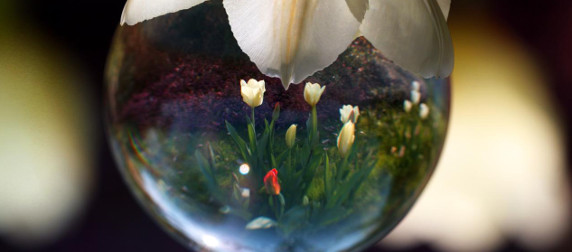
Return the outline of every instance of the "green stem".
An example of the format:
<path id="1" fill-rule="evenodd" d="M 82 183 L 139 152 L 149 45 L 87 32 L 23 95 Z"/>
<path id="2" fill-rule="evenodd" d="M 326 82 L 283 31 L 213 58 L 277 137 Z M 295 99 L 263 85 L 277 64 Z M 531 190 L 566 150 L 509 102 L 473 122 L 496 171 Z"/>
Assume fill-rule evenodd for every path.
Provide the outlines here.
<path id="1" fill-rule="evenodd" d="M 278 197 L 280 204 L 279 216 L 278 219 L 282 219 L 280 218 L 283 216 L 285 208 L 285 200 L 282 194 L 281 193 L 276 197 Z"/>
<path id="2" fill-rule="evenodd" d="M 292 150 L 291 147 L 288 151 L 288 161 L 287 176 L 290 177 L 292 176 Z"/>
<path id="3" fill-rule="evenodd" d="M 318 128 L 317 115 L 317 111 L 316 106 L 313 106 L 312 109 L 312 113 L 311 111 L 312 117 L 312 134 L 314 139 L 313 140 L 317 141 L 318 135 L 317 136 Z"/>
<path id="4" fill-rule="evenodd" d="M 348 160 L 350 155 L 349 154 L 351 153 L 346 153 L 345 157 L 343 157 L 343 161 L 341 166 L 339 166 L 339 170 L 337 172 L 336 176 L 336 180 L 339 184 L 343 178 L 342 179 L 342 175 L 346 169 L 346 168 L 348 164 Z M 350 152 L 349 150 L 348 152 Z"/>
<path id="5" fill-rule="evenodd" d="M 285 200 L 281 193 L 277 195 L 270 195 L 269 198 L 271 208 L 274 210 L 275 218 L 278 220 L 280 220 L 284 212 L 285 204 Z"/>
<path id="6" fill-rule="evenodd" d="M 255 122 L 255 112 L 254 110 L 256 109 L 252 108 L 251 111 L 251 118 L 254 131 L 256 131 L 255 126 L 256 125 Z"/>
<path id="7" fill-rule="evenodd" d="M 251 168 L 253 173 L 257 175 L 257 180 L 262 181 L 263 172 L 261 168 L 259 166 L 261 163 L 259 159 L 259 157 L 257 147 L 255 119 L 255 109 L 253 106 L 251 109 L 251 125 L 252 131 L 248 130 L 250 144 L 251 154 Z"/>

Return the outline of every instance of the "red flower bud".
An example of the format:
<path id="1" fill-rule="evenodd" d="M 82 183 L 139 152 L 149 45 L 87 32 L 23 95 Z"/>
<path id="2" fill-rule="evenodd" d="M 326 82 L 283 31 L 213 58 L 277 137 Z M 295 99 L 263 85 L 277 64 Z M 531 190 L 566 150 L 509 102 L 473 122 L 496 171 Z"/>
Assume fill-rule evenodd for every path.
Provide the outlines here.
<path id="1" fill-rule="evenodd" d="M 279 195 L 280 193 L 280 185 L 278 181 L 278 173 L 277 169 L 273 169 L 267 173 L 264 178 L 264 184 L 266 189 L 269 194 L 275 195 Z"/>

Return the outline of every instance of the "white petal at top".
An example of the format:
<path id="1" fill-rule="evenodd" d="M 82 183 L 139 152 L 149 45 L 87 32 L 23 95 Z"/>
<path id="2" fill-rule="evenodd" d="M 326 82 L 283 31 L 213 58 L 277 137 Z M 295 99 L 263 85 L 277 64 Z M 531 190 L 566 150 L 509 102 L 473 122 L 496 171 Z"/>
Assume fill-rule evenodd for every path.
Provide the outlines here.
<path id="1" fill-rule="evenodd" d="M 369 0 L 346 0 L 347 4 L 355 18 L 360 22 L 362 21 L 368 8 L 369 8 Z"/>
<path id="2" fill-rule="evenodd" d="M 125 24 L 132 25 L 160 16 L 170 13 L 178 12 L 178 11 L 191 8 L 208 0 L 128 0 L 124 8 L 120 24 L 123 25 Z"/>
<path id="3" fill-rule="evenodd" d="M 435 77 L 448 77 L 452 71 L 453 65 L 453 47 L 446 21 L 442 13 L 444 11 L 448 12 L 450 0 L 371 0 L 360 29 L 363 35 L 378 49 L 387 57 L 399 65 L 426 78 Z M 447 5 L 440 8 L 438 2 Z"/>
<path id="4" fill-rule="evenodd" d="M 437 0 L 437 1 L 445 19 L 447 19 L 449 14 L 451 2 L 451 0 Z"/>
<path id="5" fill-rule="evenodd" d="M 359 23 L 350 10 L 345 0 L 224 0 L 223 3 L 228 15 L 231 28 L 240 47 L 258 67 L 260 71 L 267 75 L 280 78 L 285 88 L 291 83 L 299 83 L 309 76 L 333 63 L 337 58 L 350 44 L 359 30 Z"/>

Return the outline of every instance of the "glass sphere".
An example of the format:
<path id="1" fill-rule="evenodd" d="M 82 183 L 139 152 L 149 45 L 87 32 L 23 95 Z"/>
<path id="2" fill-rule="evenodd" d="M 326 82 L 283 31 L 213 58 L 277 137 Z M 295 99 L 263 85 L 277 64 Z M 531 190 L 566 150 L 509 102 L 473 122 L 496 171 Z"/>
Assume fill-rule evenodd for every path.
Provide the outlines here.
<path id="1" fill-rule="evenodd" d="M 442 79 L 424 79 L 390 61 L 363 36 L 357 37 L 331 65 L 314 73 L 299 84 L 292 84 L 286 90 L 280 79 L 264 75 L 241 49 L 232 33 L 226 13 L 220 1 L 210 1 L 189 9 L 165 15 L 133 25 L 119 27 L 112 46 L 106 73 L 106 110 L 109 137 L 116 160 L 130 187 L 144 207 L 165 229 L 188 247 L 199 250 L 230 251 L 329 251 L 352 250 L 372 245 L 388 233 L 405 215 L 421 192 L 433 171 L 444 141 L 449 113 L 449 82 Z"/>

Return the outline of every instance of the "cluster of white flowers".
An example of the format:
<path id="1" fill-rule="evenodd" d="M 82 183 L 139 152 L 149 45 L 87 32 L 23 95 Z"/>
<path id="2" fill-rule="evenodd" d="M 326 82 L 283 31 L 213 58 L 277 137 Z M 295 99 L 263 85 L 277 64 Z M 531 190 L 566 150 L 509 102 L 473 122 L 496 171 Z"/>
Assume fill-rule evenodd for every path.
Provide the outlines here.
<path id="1" fill-rule="evenodd" d="M 340 120 L 343 124 L 337 139 L 337 145 L 339 152 L 342 157 L 346 156 L 353 144 L 355 139 L 355 125 L 360 114 L 359 106 L 345 105 L 339 109 L 340 115 Z M 241 94 L 244 102 L 253 109 L 259 106 L 263 103 L 263 96 L 266 90 L 264 80 L 258 81 L 254 79 L 250 79 L 247 83 L 244 79 L 240 81 L 241 87 Z M 314 109 L 324 92 L 326 87 L 316 83 L 307 82 L 304 91 L 304 100 Z M 296 139 L 297 124 L 292 124 L 288 129 L 285 136 L 286 145 L 290 148 L 294 146 Z"/>
<path id="2" fill-rule="evenodd" d="M 241 95 L 244 101 L 247 105 L 253 109 L 259 106 L 263 103 L 263 97 L 266 90 L 265 87 L 265 81 L 263 80 L 258 81 L 254 79 L 250 79 L 247 83 L 245 80 L 240 80 L 241 90 Z M 318 84 L 314 83 L 307 82 L 304 91 L 304 99 L 310 106 L 315 107 L 319 101 L 326 87 Z M 286 143 L 289 148 L 293 147 L 296 137 L 297 124 L 292 124 L 289 128 L 286 133 Z M 355 116 L 355 117 L 357 121 L 357 116 Z M 357 113 L 359 114 L 359 110 Z"/>
<path id="3" fill-rule="evenodd" d="M 337 139 L 337 145 L 339 152 L 342 157 L 346 156 L 353 144 L 355 139 L 355 124 L 357 121 L 360 114 L 358 106 L 344 105 L 340 110 L 340 119 L 343 124 Z M 315 107 L 322 95 L 325 89 L 325 85 L 323 87 L 316 83 L 310 83 L 308 82 L 305 87 L 304 93 L 304 97 L 307 103 L 313 107 Z M 293 141 L 292 136 L 293 134 L 295 139 L 295 133 L 287 132 L 287 143 L 292 143 Z M 296 129 L 294 124 L 289 131 L 293 128 Z"/>
<path id="4" fill-rule="evenodd" d="M 265 87 L 265 81 L 263 80 L 258 81 L 254 79 L 250 79 L 247 83 L 244 79 L 240 81 L 241 87 L 241 94 L 244 102 L 250 106 L 251 108 L 255 108 L 259 106 L 263 103 L 263 97 L 266 90 Z M 316 83 L 307 82 L 304 91 L 304 99 L 310 106 L 315 107 L 319 101 L 326 87 Z M 356 113 L 359 114 L 359 109 Z"/>
<path id="5" fill-rule="evenodd" d="M 430 112 L 430 108 L 424 103 L 420 103 L 421 98 L 420 87 L 420 83 L 417 81 L 413 81 L 411 85 L 412 85 L 412 89 L 410 93 L 410 99 L 408 100 L 404 100 L 403 104 L 405 112 L 409 113 L 412 109 L 414 105 L 415 106 L 419 105 L 419 115 L 421 119 L 425 119 L 429 116 Z"/>

